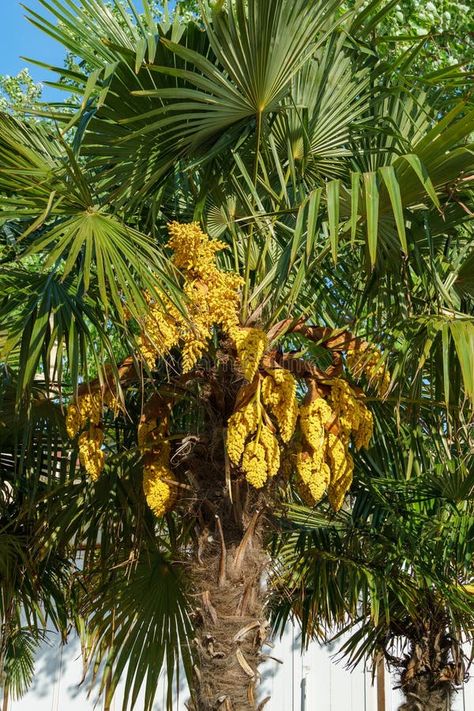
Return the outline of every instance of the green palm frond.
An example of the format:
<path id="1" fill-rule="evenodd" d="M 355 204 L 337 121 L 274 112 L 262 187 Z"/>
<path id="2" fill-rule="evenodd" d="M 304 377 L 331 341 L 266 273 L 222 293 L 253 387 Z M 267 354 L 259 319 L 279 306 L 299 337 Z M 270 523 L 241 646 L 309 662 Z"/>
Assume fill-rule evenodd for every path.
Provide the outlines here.
<path id="1" fill-rule="evenodd" d="M 8 691 L 13 699 L 18 699 L 23 696 L 33 681 L 35 669 L 35 657 L 42 640 L 42 636 L 33 628 L 24 627 L 16 630 L 9 638 L 5 652 L 3 669 L 4 673 L 8 679 Z"/>
<path id="2" fill-rule="evenodd" d="M 99 669 L 101 662 L 106 662 L 106 670 L 101 681 L 102 689 L 107 688 L 107 693 L 112 696 L 119 681 L 124 678 L 124 709 L 133 708 L 143 686 L 145 692 L 144 709 L 149 710 L 153 707 L 159 677 L 162 669 L 166 668 L 168 676 L 168 703 L 171 709 L 174 674 L 179 674 L 179 668 L 182 663 L 187 677 L 191 680 L 192 666 L 192 650 L 186 640 L 192 638 L 192 627 L 189 617 L 189 609 L 183 586 L 182 573 L 158 550 L 142 551 L 139 563 L 133 563 L 107 581 L 88 592 L 85 613 L 88 633 L 93 641 L 88 662 Z M 91 612 L 90 620 L 87 616 L 88 608 Z"/>

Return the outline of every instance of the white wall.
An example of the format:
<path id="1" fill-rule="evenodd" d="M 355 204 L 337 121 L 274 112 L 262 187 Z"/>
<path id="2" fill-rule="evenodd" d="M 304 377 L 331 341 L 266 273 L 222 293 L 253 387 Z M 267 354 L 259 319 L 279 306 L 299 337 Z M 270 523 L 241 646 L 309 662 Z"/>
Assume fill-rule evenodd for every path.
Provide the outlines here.
<path id="1" fill-rule="evenodd" d="M 314 643 L 301 655 L 298 632 L 290 627 L 282 640 L 275 640 L 275 647 L 268 650 L 268 654 L 283 661 L 283 665 L 271 660 L 262 665 L 261 699 L 270 694 L 271 700 L 265 707 L 265 711 L 376 711 L 376 692 L 371 683 L 371 675 L 361 669 L 351 673 L 333 659 L 335 649 L 329 650 Z M 82 673 L 79 642 L 74 639 L 62 648 L 53 636 L 48 645 L 44 645 L 38 657 L 35 680 L 28 694 L 22 699 L 11 703 L 9 711 L 101 711 L 102 706 L 93 695 L 89 698 L 85 686 L 80 684 Z M 474 681 L 466 686 L 464 692 L 457 695 L 454 704 L 454 711 L 474 711 Z M 396 711 L 400 700 L 399 692 L 393 691 L 390 684 L 395 682 L 386 674 L 386 711 Z M 184 703 L 187 698 L 187 691 L 182 685 L 175 698 L 175 711 L 185 711 Z M 166 707 L 163 683 L 157 695 L 154 711 L 165 711 Z M 120 693 L 112 706 L 112 711 L 120 711 Z M 140 711 L 142 707 L 139 702 L 135 708 Z M 306 700 L 301 699 L 305 688 Z"/>

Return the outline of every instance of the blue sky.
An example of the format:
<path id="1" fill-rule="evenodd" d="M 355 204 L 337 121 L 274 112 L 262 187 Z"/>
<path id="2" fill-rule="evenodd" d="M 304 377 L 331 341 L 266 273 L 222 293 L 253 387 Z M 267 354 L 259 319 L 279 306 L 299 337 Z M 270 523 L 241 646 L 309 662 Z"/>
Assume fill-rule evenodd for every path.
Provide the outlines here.
<path id="1" fill-rule="evenodd" d="M 19 57 L 24 56 L 40 60 L 48 64 L 56 66 L 62 66 L 65 52 L 61 45 L 32 25 L 25 17 L 26 13 L 20 2 L 39 14 L 50 17 L 49 13 L 41 4 L 39 0 L 0 0 L 0 19 L 2 34 L 0 45 L 0 74 L 14 75 L 27 65 L 35 81 L 56 81 L 56 75 L 46 70 L 29 64 Z M 63 98 L 62 93 L 46 89 L 43 94 L 43 98 L 51 99 L 59 94 Z M 141 3 L 136 1 L 137 6 L 141 8 Z"/>
<path id="2" fill-rule="evenodd" d="M 21 55 L 31 57 L 52 64 L 61 66 L 65 52 L 59 44 L 55 42 L 25 19 L 25 10 L 21 6 L 19 0 L 0 0 L 0 17 L 2 33 L 2 40 L 0 44 L 0 74 L 16 74 L 26 65 L 25 61 L 20 59 Z M 37 81 L 52 79 L 53 75 L 45 70 L 29 65 L 30 72 Z M 42 7 L 39 0 L 23 0 L 24 4 L 39 13 L 47 14 Z"/>

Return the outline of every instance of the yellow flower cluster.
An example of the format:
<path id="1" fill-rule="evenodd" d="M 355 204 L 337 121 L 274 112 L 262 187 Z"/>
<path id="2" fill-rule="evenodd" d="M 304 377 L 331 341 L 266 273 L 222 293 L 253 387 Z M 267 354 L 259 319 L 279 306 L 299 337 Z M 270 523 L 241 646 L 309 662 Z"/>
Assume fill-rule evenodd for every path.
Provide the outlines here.
<path id="1" fill-rule="evenodd" d="M 323 461 L 325 450 L 318 451 L 306 449 L 300 449 L 297 454 L 296 465 L 299 477 L 298 486 L 298 490 L 305 503 L 310 506 L 314 506 L 323 496 L 327 489 L 330 481 L 331 471 L 327 463 Z"/>
<path id="2" fill-rule="evenodd" d="M 153 368 L 157 357 L 162 356 L 169 352 L 174 346 L 178 344 L 180 335 L 178 323 L 179 325 L 181 317 L 178 311 L 171 302 L 165 295 L 160 295 L 160 302 L 153 301 L 148 297 L 149 311 L 143 322 L 143 330 L 139 338 L 139 350 L 148 367 Z"/>
<path id="3" fill-rule="evenodd" d="M 268 343 L 266 334 L 262 330 L 254 328 L 237 328 L 232 329 L 230 334 L 235 343 L 239 360 L 241 365 L 244 376 L 249 382 L 252 382 L 257 372 L 260 362 L 267 347 Z"/>
<path id="4" fill-rule="evenodd" d="M 216 240 L 210 240 L 208 236 L 203 233 L 197 222 L 184 224 L 174 221 L 168 225 L 169 237 L 168 245 L 173 252 L 173 261 L 177 268 L 188 274 L 190 278 L 203 278 L 214 276 L 215 267 L 215 254 L 226 247 L 224 242 Z"/>
<path id="5" fill-rule="evenodd" d="M 176 495 L 177 487 L 173 485 L 176 480 L 169 466 L 169 448 L 163 447 L 162 451 L 156 454 L 156 452 L 146 455 L 144 464 L 143 487 L 147 503 L 149 507 L 157 517 L 161 517 L 172 509 L 176 501 Z"/>
<path id="6" fill-rule="evenodd" d="M 327 451 L 330 463 L 331 473 L 331 478 L 328 490 L 328 498 L 333 509 L 337 511 L 341 508 L 345 497 L 352 483 L 354 465 L 353 460 L 348 450 L 347 443 L 340 437 L 329 432 L 328 438 Z"/>
<path id="7" fill-rule="evenodd" d="M 103 470 L 105 461 L 105 454 L 102 448 L 104 434 L 101 426 L 102 412 L 104 407 L 112 409 L 116 417 L 120 408 L 120 404 L 113 392 L 109 390 L 102 396 L 101 392 L 87 393 L 78 397 L 76 401 L 69 404 L 66 416 L 66 428 L 68 436 L 72 439 L 89 424 L 88 428 L 83 431 L 79 438 L 79 456 L 80 462 L 92 479 L 96 480 Z"/>
<path id="8" fill-rule="evenodd" d="M 170 446 L 166 438 L 167 421 L 164 417 L 158 425 L 156 417 L 143 420 L 139 425 L 137 434 L 139 449 L 145 453 L 144 461 L 143 486 L 147 504 L 156 516 L 160 517 L 172 509 L 177 499 L 177 486 L 173 484 L 176 480 L 169 464 L 170 454 Z"/>
<path id="9" fill-rule="evenodd" d="M 244 451 L 247 439 L 256 431 L 259 420 L 258 404 L 256 396 L 244 406 L 235 411 L 231 416 L 228 421 L 226 446 L 229 458 L 233 464 L 238 465 Z"/>
<path id="10" fill-rule="evenodd" d="M 295 379 L 290 372 L 282 368 L 276 368 L 269 371 L 262 384 L 262 396 L 264 404 L 268 407 L 276 419 L 280 433 L 283 442 L 288 443 L 293 435 L 295 428 L 298 415 L 298 405 L 296 397 L 297 384 Z"/>
<path id="11" fill-rule="evenodd" d="M 160 304 L 153 305 L 143 324 L 143 333 L 140 340 L 140 350 L 144 359 L 152 367 L 157 357 L 163 355 L 176 345 L 182 344 L 182 360 L 184 372 L 189 372 L 202 355 L 210 339 L 213 325 L 221 327 L 225 333 L 231 336 L 238 330 L 239 291 L 243 281 L 238 275 L 221 271 L 216 264 L 216 253 L 226 247 L 223 242 L 212 240 L 202 231 L 197 223 L 183 224 L 173 222 L 168 226 L 170 235 L 168 244 L 173 251 L 173 264 L 182 271 L 184 278 L 183 290 L 187 298 L 187 316 L 185 317 L 163 296 Z"/>
<path id="12" fill-rule="evenodd" d="M 327 438 L 325 426 L 334 419 L 334 413 L 326 401 L 322 397 L 318 397 L 300 407 L 300 426 L 306 442 L 300 447 L 297 455 L 296 464 L 299 480 L 299 490 L 305 502 L 313 506 L 321 499 L 328 487 L 331 475 L 331 471 L 325 459 Z"/>
<path id="13" fill-rule="evenodd" d="M 331 385 L 331 392 L 328 401 L 321 397 L 314 398 L 300 408 L 300 425 L 304 440 L 298 451 L 296 466 L 299 478 L 298 489 L 304 501 L 310 505 L 317 503 L 327 490 L 329 501 L 334 510 L 339 510 L 352 483 L 354 464 L 349 449 L 351 435 L 357 448 L 368 445 L 373 431 L 373 420 L 372 415 L 361 398 L 357 398 L 355 393 L 347 382 L 341 379 L 335 379 Z"/>
<path id="14" fill-rule="evenodd" d="M 67 407 L 66 420 L 66 430 L 69 438 L 73 439 L 81 429 L 83 425 L 82 420 L 79 409 L 76 404 L 72 403 Z"/>
<path id="15" fill-rule="evenodd" d="M 351 434 L 354 438 L 354 442 L 357 449 L 368 446 L 373 433 L 373 418 L 372 414 L 361 398 L 357 398 L 355 393 L 348 383 L 342 379 L 336 379 L 332 382 L 330 399 L 338 420 L 344 441 L 348 441 Z"/>
<path id="16" fill-rule="evenodd" d="M 244 281 L 238 275 L 221 271 L 216 264 L 216 253 L 226 247 L 225 243 L 212 240 L 202 231 L 197 223 L 185 224 L 174 222 L 169 225 L 170 240 L 169 245 L 174 252 L 173 261 L 176 266 L 183 271 L 185 279 L 185 292 L 189 300 L 188 310 L 190 322 L 194 327 L 183 333 L 184 349 L 189 354 L 183 367 L 185 371 L 191 369 L 202 353 L 211 335 L 212 325 L 220 326 L 228 335 L 238 326 L 238 310 L 240 299 L 239 291 Z"/>
<path id="17" fill-rule="evenodd" d="M 105 455 L 102 448 L 104 434 L 101 428 L 91 425 L 89 430 L 82 433 L 79 439 L 79 456 L 81 464 L 94 481 L 98 479 L 103 469 L 105 461 Z"/>
<path id="18" fill-rule="evenodd" d="M 325 426 L 334 419 L 335 415 L 329 404 L 321 397 L 319 397 L 300 407 L 300 423 L 301 429 L 309 445 L 315 450 L 324 452 L 324 448 L 326 439 Z"/>
<path id="19" fill-rule="evenodd" d="M 390 385 L 390 374 L 386 366 L 382 361 L 382 354 L 377 348 L 366 343 L 356 348 L 349 349 L 347 352 L 347 366 L 355 378 L 359 379 L 364 375 L 370 384 L 383 396 L 388 392 Z"/>
<path id="20" fill-rule="evenodd" d="M 372 412 L 362 403 L 360 403 L 359 422 L 359 426 L 354 436 L 354 443 L 357 450 L 364 448 L 368 448 L 373 434 L 374 425 Z"/>
<path id="21" fill-rule="evenodd" d="M 271 431 L 266 425 L 261 424 L 254 439 L 247 444 L 244 451 L 242 459 L 242 470 L 244 471 L 247 481 L 254 487 L 258 489 L 264 486 L 268 478 L 276 475 L 280 466 L 280 450 L 276 438 Z"/>
<path id="22" fill-rule="evenodd" d="M 75 437 L 82 428 L 86 425 L 88 421 L 93 425 L 99 425 L 102 413 L 102 400 L 100 392 L 94 393 L 87 393 L 78 397 L 77 401 L 69 404 L 66 416 L 66 426 L 67 434 L 71 439 Z"/>
<path id="23" fill-rule="evenodd" d="M 260 399 L 260 388 L 256 389 L 249 400 L 232 414 L 228 422 L 226 448 L 230 460 L 236 467 L 240 464 L 248 482 L 256 488 L 262 488 L 268 479 L 276 475 L 280 467 L 280 448 L 276 437 L 269 425 L 262 420 L 263 410 Z M 241 390 L 240 395 L 248 393 L 248 387 Z"/>

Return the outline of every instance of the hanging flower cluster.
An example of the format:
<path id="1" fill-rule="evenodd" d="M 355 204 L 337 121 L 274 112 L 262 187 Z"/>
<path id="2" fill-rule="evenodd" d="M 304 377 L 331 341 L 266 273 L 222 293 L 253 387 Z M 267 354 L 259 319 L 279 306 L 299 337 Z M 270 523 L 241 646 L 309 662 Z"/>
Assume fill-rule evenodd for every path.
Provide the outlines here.
<path id="1" fill-rule="evenodd" d="M 298 476 L 298 489 L 304 501 L 309 505 L 314 506 L 322 497 L 326 491 L 330 482 L 330 467 L 325 460 L 327 444 L 326 426 L 334 420 L 334 413 L 323 397 L 318 397 L 300 407 L 300 426 L 302 438 L 297 450 L 296 465 Z"/>
<path id="2" fill-rule="evenodd" d="M 258 489 L 263 487 L 269 478 L 275 476 L 278 472 L 280 465 L 280 449 L 276 438 L 271 430 L 267 425 L 260 423 L 253 437 L 246 445 L 243 453 L 242 462 L 242 469 L 249 484 Z"/>
<path id="3" fill-rule="evenodd" d="M 72 439 L 89 423 L 92 425 L 98 426 L 101 420 L 102 414 L 102 397 L 97 391 L 93 393 L 87 393 L 78 397 L 76 401 L 69 404 L 66 416 L 66 428 L 68 436 Z"/>
<path id="4" fill-rule="evenodd" d="M 373 431 L 373 418 L 362 397 L 358 397 L 347 381 L 340 378 L 332 380 L 327 400 L 318 394 L 300 408 L 300 424 L 303 440 L 297 460 L 297 470 L 300 478 L 303 500 L 310 500 L 314 505 L 327 492 L 330 503 L 336 511 L 340 509 L 352 482 L 354 465 L 349 449 L 350 441 L 357 449 L 368 447 Z"/>
<path id="5" fill-rule="evenodd" d="M 147 294 L 146 296 L 148 304 L 149 310 L 143 322 L 143 331 L 139 338 L 139 349 L 142 357 L 150 369 L 154 367 L 157 356 L 163 356 L 179 342 L 180 332 L 178 325 L 180 322 L 181 316 L 179 312 L 169 299 L 162 294 L 159 302 L 154 300 Z"/>
<path id="6" fill-rule="evenodd" d="M 252 382 L 256 374 L 259 365 L 264 353 L 268 346 L 268 340 L 266 335 L 262 330 L 254 328 L 244 328 L 234 327 L 229 334 L 235 343 L 238 356 L 244 377 L 250 382 Z"/>
<path id="7" fill-rule="evenodd" d="M 276 367 L 271 369 L 261 368 L 258 376 L 251 387 L 245 385 L 237 399 L 238 406 L 227 422 L 227 450 L 230 461 L 242 471 L 249 484 L 259 489 L 280 470 L 280 462 L 292 459 L 291 449 L 296 450 L 297 488 L 304 501 L 313 507 L 326 493 L 333 508 L 338 511 L 352 482 L 354 464 L 349 449 L 351 442 L 356 449 L 367 447 L 372 436 L 373 424 L 372 416 L 361 396 L 356 393 L 344 379 L 335 379 L 325 389 L 326 397 L 317 391 L 308 395 L 305 402 L 299 408 L 297 400 L 297 382 L 293 375 L 283 368 Z"/>
<path id="8" fill-rule="evenodd" d="M 291 373 L 280 368 L 275 368 L 254 380 L 250 386 L 244 386 L 236 401 L 246 403 L 239 406 L 228 420 L 227 435 L 227 450 L 229 458 L 236 467 L 240 465 L 248 482 L 256 488 L 262 488 L 268 480 L 278 473 L 280 466 L 280 447 L 276 435 L 277 431 L 284 442 L 288 442 L 295 428 L 298 408 L 296 397 L 296 382 Z M 276 428 L 270 419 L 270 412 L 275 416 Z"/>
<path id="9" fill-rule="evenodd" d="M 91 425 L 89 429 L 81 434 L 79 438 L 79 456 L 81 464 L 89 475 L 94 481 L 98 479 L 104 467 L 105 461 L 105 454 L 102 448 L 104 436 L 103 431 L 100 427 L 96 427 L 95 425 Z"/>
<path id="10" fill-rule="evenodd" d="M 79 437 L 79 456 L 80 462 L 92 479 L 96 480 L 100 475 L 103 469 L 105 461 L 105 455 L 102 449 L 103 439 L 103 431 L 100 427 L 102 415 L 103 403 L 100 392 L 93 392 L 79 396 L 76 401 L 69 404 L 66 416 L 66 428 L 68 436 L 72 439 L 82 430 L 84 430 Z"/>
<path id="11" fill-rule="evenodd" d="M 289 442 L 294 432 L 298 415 L 298 405 L 296 397 L 297 383 L 292 374 L 288 371 L 282 368 L 275 368 L 266 372 L 268 376 L 264 378 L 262 386 L 262 393 L 264 405 L 268 408 L 275 418 L 279 429 L 281 438 L 285 444 Z"/>
<path id="12" fill-rule="evenodd" d="M 104 434 L 102 420 L 104 407 L 111 409 L 117 414 L 120 407 L 119 402 L 109 389 L 104 395 L 99 391 L 94 390 L 78 396 L 76 400 L 71 402 L 68 406 L 66 414 L 66 430 L 69 437 L 73 439 L 80 433 L 78 443 L 80 463 L 93 480 L 97 480 L 102 472 L 105 462 L 105 455 L 103 448 Z"/>
<path id="13" fill-rule="evenodd" d="M 177 482 L 170 466 L 170 446 L 167 436 L 168 423 L 165 417 L 159 424 L 155 416 L 148 419 L 144 418 L 138 428 L 138 445 L 144 456 L 143 487 L 147 503 L 150 508 L 157 517 L 162 516 L 173 508 L 177 499 Z"/>
<path id="14" fill-rule="evenodd" d="M 162 294 L 159 299 L 149 301 L 150 310 L 143 322 L 143 329 L 140 339 L 139 346 L 142 356 L 150 367 L 154 366 L 156 358 L 164 355 L 175 346 L 181 346 L 183 372 L 189 372 L 203 354 L 211 337 L 213 326 L 218 326 L 231 338 L 240 333 L 238 317 L 238 310 L 240 299 L 239 291 L 243 281 L 237 274 L 220 271 L 216 264 L 216 254 L 227 246 L 223 242 L 212 240 L 202 231 L 197 223 L 183 224 L 174 222 L 169 225 L 170 238 L 168 244 L 173 252 L 172 261 L 184 276 L 183 290 L 187 300 L 187 314 L 183 314 Z"/>

